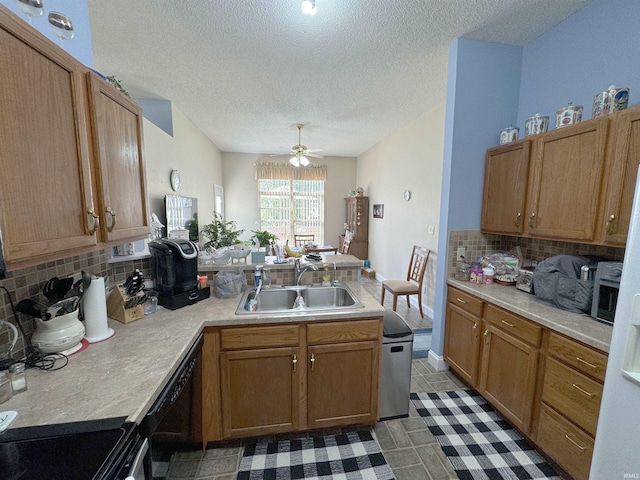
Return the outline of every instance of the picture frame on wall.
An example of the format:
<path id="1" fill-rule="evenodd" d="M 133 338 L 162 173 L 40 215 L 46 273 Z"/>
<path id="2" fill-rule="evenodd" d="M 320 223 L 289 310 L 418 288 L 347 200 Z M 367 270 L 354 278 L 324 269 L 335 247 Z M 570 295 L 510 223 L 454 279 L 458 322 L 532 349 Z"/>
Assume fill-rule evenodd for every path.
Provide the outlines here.
<path id="1" fill-rule="evenodd" d="M 373 218 L 383 218 L 384 214 L 384 204 L 374 204 L 373 207 Z"/>

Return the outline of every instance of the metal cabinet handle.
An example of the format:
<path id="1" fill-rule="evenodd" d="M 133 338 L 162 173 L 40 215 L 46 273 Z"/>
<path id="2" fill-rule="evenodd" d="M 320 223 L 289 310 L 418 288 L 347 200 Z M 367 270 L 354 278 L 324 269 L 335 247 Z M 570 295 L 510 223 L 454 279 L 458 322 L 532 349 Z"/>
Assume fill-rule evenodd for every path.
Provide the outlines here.
<path id="1" fill-rule="evenodd" d="M 530 216 L 529 217 L 529 222 L 528 220 L 529 227 L 533 228 L 534 227 L 533 222 L 534 224 L 535 213 L 532 212 Z"/>
<path id="2" fill-rule="evenodd" d="M 589 362 L 588 362 L 583 359 L 579 357 L 576 357 L 576 360 L 594 369 L 595 370 L 597 370 L 598 366 L 593 364 Z"/>
<path id="3" fill-rule="evenodd" d="M 514 328 L 514 325 L 504 320 L 501 320 L 502 323 L 512 328 Z"/>
<path id="4" fill-rule="evenodd" d="M 593 397 L 593 394 L 583 389 L 579 386 L 574 383 L 570 384 L 576 389 L 582 393 L 590 397 Z"/>
<path id="5" fill-rule="evenodd" d="M 488 335 L 488 330 L 485 330 L 485 333 L 484 331 L 483 335 L 486 339 Z"/>
<path id="6" fill-rule="evenodd" d="M 112 217 L 111 225 L 107 227 L 108 232 L 110 232 L 115 228 L 116 222 L 116 216 L 115 212 L 110 208 L 112 207 L 107 207 L 106 212 L 107 213 Z"/>
<path id="7" fill-rule="evenodd" d="M 298 362 L 296 353 L 295 355 L 294 353 L 292 361 L 293 365 L 293 371 L 296 372 L 297 370 L 297 364 Z"/>
<path id="8" fill-rule="evenodd" d="M 90 207 L 87 212 L 88 214 L 92 216 L 93 220 L 93 226 L 89 231 L 89 235 L 94 235 L 96 232 L 99 226 L 99 220 L 100 218 L 91 207 Z"/>
<path id="9" fill-rule="evenodd" d="M 460 302 L 458 303 L 466 304 L 466 300 L 465 302 L 463 299 L 456 297 L 456 301 Z"/>
<path id="10" fill-rule="evenodd" d="M 521 213 L 519 212 L 518 212 L 515 219 L 514 224 L 515 226 L 519 226 L 520 224 Z"/>
<path id="11" fill-rule="evenodd" d="M 616 218 L 614 214 L 610 214 L 608 218 L 606 224 L 606 235 L 610 235 L 614 234 L 613 223 L 615 219 Z"/>
<path id="12" fill-rule="evenodd" d="M 581 450 L 585 450 L 585 447 L 584 447 L 580 445 L 569 436 L 571 435 L 566 434 L 565 437 L 568 440 L 577 447 Z"/>
<path id="13" fill-rule="evenodd" d="M 315 356 L 316 355 L 312 353 L 310 358 L 311 370 L 312 371 L 314 370 Z"/>

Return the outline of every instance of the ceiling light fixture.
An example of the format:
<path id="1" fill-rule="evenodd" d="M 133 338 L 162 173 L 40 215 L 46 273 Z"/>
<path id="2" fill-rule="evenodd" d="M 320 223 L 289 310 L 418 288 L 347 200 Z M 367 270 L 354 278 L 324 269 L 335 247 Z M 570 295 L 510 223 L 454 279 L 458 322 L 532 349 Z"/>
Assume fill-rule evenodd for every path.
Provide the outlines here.
<path id="1" fill-rule="evenodd" d="M 301 8 L 303 13 L 307 15 L 315 15 L 317 11 L 315 0 L 304 0 L 302 3 Z"/>
<path id="2" fill-rule="evenodd" d="M 297 152 L 289 161 L 294 167 L 298 167 L 302 166 L 305 167 L 309 165 L 310 161 L 304 156 L 302 152 Z"/>

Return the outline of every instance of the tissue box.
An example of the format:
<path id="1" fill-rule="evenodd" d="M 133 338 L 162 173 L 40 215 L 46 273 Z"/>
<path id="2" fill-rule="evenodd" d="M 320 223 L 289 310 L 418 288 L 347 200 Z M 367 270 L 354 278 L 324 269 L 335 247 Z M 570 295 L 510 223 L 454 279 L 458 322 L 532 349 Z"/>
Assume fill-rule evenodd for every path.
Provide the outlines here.
<path id="1" fill-rule="evenodd" d="M 256 252 L 251 252 L 251 263 L 255 264 L 258 263 L 264 263 L 265 261 L 266 256 L 266 252 L 262 251 L 254 251 Z"/>
<path id="2" fill-rule="evenodd" d="M 362 268 L 362 275 L 366 278 L 375 278 L 375 270 L 374 270 L 371 268 Z"/>

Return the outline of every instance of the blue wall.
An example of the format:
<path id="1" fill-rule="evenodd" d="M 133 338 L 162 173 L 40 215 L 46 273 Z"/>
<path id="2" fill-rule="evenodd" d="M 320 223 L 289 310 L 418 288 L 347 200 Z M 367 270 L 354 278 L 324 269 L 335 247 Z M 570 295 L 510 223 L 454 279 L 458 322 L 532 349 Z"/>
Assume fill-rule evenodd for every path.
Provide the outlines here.
<path id="1" fill-rule="evenodd" d="M 91 38 L 89 17 L 87 0 L 66 0 L 62 1 L 44 0 L 44 12 L 42 16 L 34 18 L 30 21 L 33 27 L 48 38 L 57 45 L 62 47 L 66 51 L 88 67 L 93 67 L 93 58 Z M 56 11 L 70 17 L 75 31 L 74 38 L 66 41 L 61 46 L 61 41 L 50 30 L 50 25 L 48 21 L 48 14 L 52 11 Z M 1 3 L 26 22 L 27 17 L 17 9 L 15 0 L 0 0 Z"/>
<path id="2" fill-rule="evenodd" d="M 593 96 L 613 84 L 619 87 L 630 87 L 630 106 L 640 104 L 640 63 L 638 56 L 640 49 L 640 2 L 635 0 L 596 0 L 575 13 L 564 21 L 524 47 L 522 77 L 518 115 L 518 125 L 522 133 L 525 120 L 536 113 L 550 116 L 550 129 L 555 128 L 555 111 L 569 102 L 584 106 L 583 120 L 591 118 Z"/>
<path id="3" fill-rule="evenodd" d="M 498 144 L 500 131 L 507 126 L 515 123 L 518 103 L 522 54 L 522 47 L 464 39 L 458 39 L 452 43 L 449 52 L 447 98 L 441 203 L 438 245 L 432 350 L 434 354 L 441 357 L 443 353 L 445 298 L 448 251 L 448 231 L 465 229 L 479 230 L 484 174 L 484 161 L 486 149 Z"/>

